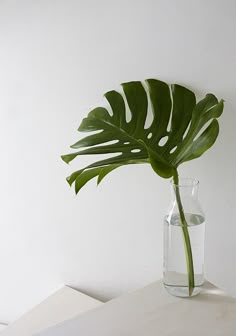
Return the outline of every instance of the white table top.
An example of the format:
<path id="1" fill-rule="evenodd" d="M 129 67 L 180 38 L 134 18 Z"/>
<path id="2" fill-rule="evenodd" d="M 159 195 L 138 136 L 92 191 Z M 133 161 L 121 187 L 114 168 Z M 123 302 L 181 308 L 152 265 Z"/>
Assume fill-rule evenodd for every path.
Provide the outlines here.
<path id="1" fill-rule="evenodd" d="M 227 296 L 221 291 L 208 283 L 206 290 L 198 296 L 191 298 L 183 299 L 170 296 L 163 287 L 161 280 L 144 288 L 119 298 L 112 300 L 105 304 L 99 307 L 70 320 L 51 328 L 36 335 L 43 336 L 139 336 L 197 336 L 201 335 L 206 336 L 236 336 L 236 299 Z"/>

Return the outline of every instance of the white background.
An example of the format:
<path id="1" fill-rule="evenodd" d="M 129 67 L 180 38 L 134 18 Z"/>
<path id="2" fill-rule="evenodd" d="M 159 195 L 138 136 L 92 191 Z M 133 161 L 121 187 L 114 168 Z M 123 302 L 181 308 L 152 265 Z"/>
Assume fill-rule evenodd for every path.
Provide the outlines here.
<path id="1" fill-rule="evenodd" d="M 79 135 L 76 130 L 82 118 L 91 108 L 104 103 L 102 96 L 105 91 L 115 88 L 122 82 L 153 77 L 191 87 L 201 98 L 209 91 L 226 100 L 225 111 L 220 121 L 221 131 L 216 145 L 200 159 L 186 164 L 181 171 L 182 175 L 200 179 L 200 199 L 207 215 L 206 246 L 206 269 L 209 279 L 235 295 L 236 272 L 235 261 L 236 250 L 235 191 L 235 180 L 236 162 L 235 158 L 236 52 L 235 34 L 236 26 L 236 6 L 234 1 L 192 0 L 167 1 L 153 0 L 134 1 L 90 0 L 83 1 L 63 0 L 48 0 L 14 1 L 0 0 L 0 151 L 1 155 L 0 176 L 0 322 L 10 322 L 44 298 L 62 283 L 75 287 L 100 299 L 106 300 L 154 281 L 162 276 L 162 219 L 169 201 L 169 183 L 155 175 L 148 166 L 126 167 L 114 172 L 107 177 L 98 189 L 93 181 L 76 197 L 65 181 L 65 177 L 72 171 L 88 162 L 90 158 L 82 158 L 68 167 L 61 161 L 60 155 L 69 151 L 69 145 L 78 140 Z"/>

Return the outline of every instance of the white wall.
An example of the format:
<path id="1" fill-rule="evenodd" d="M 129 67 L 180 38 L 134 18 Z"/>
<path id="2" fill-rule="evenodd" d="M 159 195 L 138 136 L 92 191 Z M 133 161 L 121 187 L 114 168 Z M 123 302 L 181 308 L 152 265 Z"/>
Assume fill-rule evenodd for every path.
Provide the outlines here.
<path id="1" fill-rule="evenodd" d="M 235 240 L 236 226 L 234 211 L 236 161 L 235 157 L 236 53 L 235 35 L 236 23 L 236 6 L 234 1 L 192 0 L 167 1 L 155 0 L 132 1 L 90 0 L 85 1 L 67 0 L 14 1 L 0 0 L 0 148 L 1 152 L 0 185 L 0 322 L 11 321 L 43 298 L 62 283 L 76 287 L 98 298 L 107 299 L 144 285 L 161 277 L 162 269 L 162 221 L 169 199 L 169 183 L 157 177 L 149 167 L 129 167 L 120 169 L 109 176 L 98 189 L 93 181 L 76 197 L 65 181 L 65 177 L 76 167 L 82 166 L 88 159 L 82 159 L 68 168 L 60 159 L 60 154 L 67 152 L 70 145 L 78 139 L 77 127 L 90 108 L 102 103 L 102 94 L 125 81 L 154 77 L 171 82 L 182 83 L 202 95 L 210 91 L 226 100 L 225 112 L 220 121 L 221 133 L 216 145 L 203 158 L 187 164 L 182 170 L 182 175 L 195 177 L 201 180 L 200 198 L 207 214 L 206 263 L 208 277 L 217 284 L 236 294 Z"/>

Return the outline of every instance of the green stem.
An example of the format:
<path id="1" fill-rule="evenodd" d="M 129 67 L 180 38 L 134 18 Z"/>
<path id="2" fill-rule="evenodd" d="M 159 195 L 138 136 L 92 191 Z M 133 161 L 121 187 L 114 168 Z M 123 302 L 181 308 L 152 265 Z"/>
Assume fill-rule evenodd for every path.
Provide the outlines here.
<path id="1" fill-rule="evenodd" d="M 175 189 L 176 199 L 180 216 L 182 232 L 183 236 L 184 243 L 185 253 L 187 268 L 188 278 L 188 282 L 189 296 L 191 296 L 193 292 L 195 284 L 194 277 L 194 271 L 193 260 L 191 244 L 190 238 L 188 230 L 188 225 L 185 216 L 183 206 L 181 200 L 179 189 L 178 184 L 179 186 L 179 179 L 177 171 L 173 177 L 174 184 L 177 186 L 173 189 Z"/>

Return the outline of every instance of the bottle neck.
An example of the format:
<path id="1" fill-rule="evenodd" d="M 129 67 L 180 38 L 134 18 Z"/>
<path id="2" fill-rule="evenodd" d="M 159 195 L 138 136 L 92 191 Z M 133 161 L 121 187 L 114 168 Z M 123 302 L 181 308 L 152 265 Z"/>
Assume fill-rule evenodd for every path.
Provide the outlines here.
<path id="1" fill-rule="evenodd" d="M 180 178 L 177 185 L 173 183 L 175 182 L 171 181 L 171 187 L 172 203 L 171 207 L 173 211 L 177 211 L 177 197 L 179 197 L 184 211 L 189 212 L 196 211 L 196 208 L 199 208 L 198 201 L 198 193 L 199 181 L 193 179 L 187 178 Z"/>
<path id="2" fill-rule="evenodd" d="M 180 196 L 182 201 L 183 201 L 186 199 L 193 199 L 197 200 L 198 198 L 198 191 L 199 183 L 197 180 L 185 179 L 183 180 L 189 180 L 186 182 L 187 181 L 182 181 L 182 185 L 181 183 L 181 179 L 180 182 L 178 185 L 176 185 L 171 182 L 171 190 L 172 198 L 175 199 L 178 192 Z"/>
<path id="3" fill-rule="evenodd" d="M 205 220 L 205 215 L 202 209 L 201 205 L 198 200 L 198 193 L 199 181 L 192 179 L 185 179 L 182 178 L 178 180 L 178 185 L 173 183 L 171 180 L 171 190 L 172 198 L 167 215 L 168 220 L 171 221 L 171 218 L 174 219 L 182 213 L 184 213 L 184 217 L 193 224 L 196 224 Z"/>

